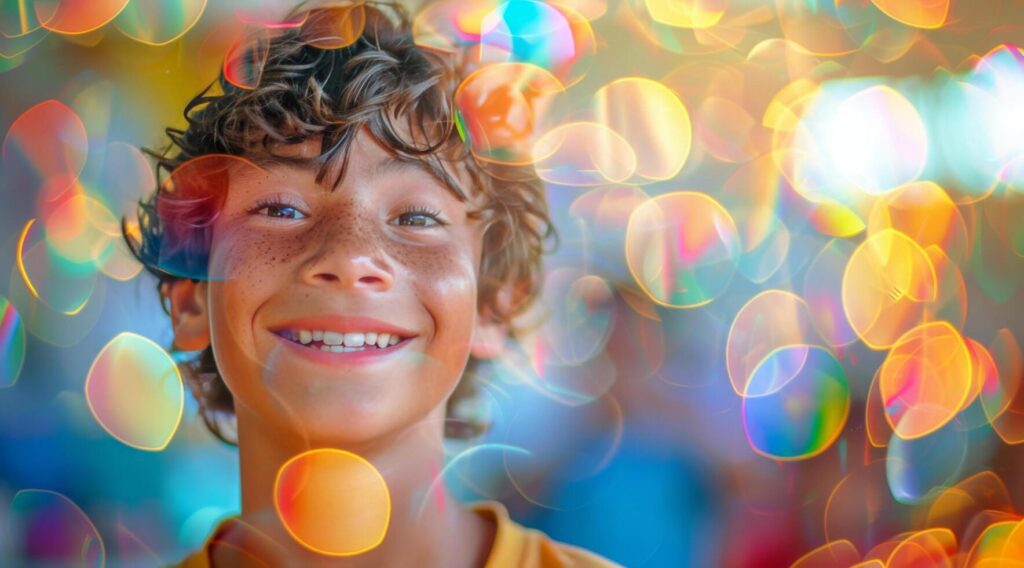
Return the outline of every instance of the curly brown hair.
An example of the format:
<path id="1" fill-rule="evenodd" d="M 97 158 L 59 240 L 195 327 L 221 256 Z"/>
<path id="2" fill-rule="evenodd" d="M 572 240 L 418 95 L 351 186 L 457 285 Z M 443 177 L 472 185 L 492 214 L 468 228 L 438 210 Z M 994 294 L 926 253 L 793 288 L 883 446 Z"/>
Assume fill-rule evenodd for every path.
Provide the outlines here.
<path id="1" fill-rule="evenodd" d="M 182 165 L 201 156 L 219 154 L 268 157 L 317 167 L 319 184 L 332 172 L 335 187 L 345 175 L 352 140 L 362 128 L 401 159 L 422 161 L 465 201 L 470 194 L 443 165 L 459 164 L 469 177 L 472 189 L 483 194 L 485 204 L 471 215 L 486 218 L 478 293 L 480 311 L 506 324 L 530 305 L 538 293 L 541 261 L 547 239 L 559 240 L 550 221 L 543 185 L 531 167 L 498 167 L 476 159 L 458 133 L 454 94 L 463 73 L 456 54 L 431 50 L 415 45 L 406 9 L 391 3 L 362 2 L 340 6 L 309 8 L 297 7 L 287 20 L 304 24 L 280 29 L 261 28 L 247 37 L 247 44 L 235 56 L 243 65 L 240 72 L 253 81 L 242 85 L 226 71 L 184 107 L 187 129 L 166 128 L 170 142 L 163 151 L 144 150 L 156 160 L 157 190 L 138 204 L 138 225 L 122 218 L 122 233 L 132 252 L 156 279 L 163 309 L 169 314 L 168 285 L 183 278 L 206 279 L 212 225 L 224 200 L 224 183 L 213 184 L 220 190 L 199 197 L 174 190 L 169 177 Z M 180 366 L 199 405 L 200 414 L 212 433 L 227 444 L 235 444 L 233 396 L 221 378 L 210 346 Z M 467 438 L 485 432 L 488 425 L 462 413 L 472 405 L 477 386 L 472 377 L 480 362 L 470 358 L 465 374 L 449 401 L 445 435 L 452 438 Z M 340 21 L 351 29 L 354 8 L 360 10 L 361 32 L 342 48 L 324 41 L 323 31 Z M 275 154 L 275 148 L 316 137 L 321 141 L 319 156 L 309 161 Z M 511 304 L 499 301 L 498 290 L 510 282 L 516 290 Z M 408 140 L 395 121 L 401 119 L 418 140 Z"/>

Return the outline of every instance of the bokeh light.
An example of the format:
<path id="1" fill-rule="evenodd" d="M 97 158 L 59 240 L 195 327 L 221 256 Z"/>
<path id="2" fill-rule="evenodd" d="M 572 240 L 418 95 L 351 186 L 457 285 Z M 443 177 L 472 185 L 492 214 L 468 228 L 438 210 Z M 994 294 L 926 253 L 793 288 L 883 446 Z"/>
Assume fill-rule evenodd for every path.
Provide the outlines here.
<path id="1" fill-rule="evenodd" d="M 970 551 L 968 562 L 970 566 L 1012 566 L 1018 558 L 1024 557 L 1024 521 L 1014 520 L 1006 520 L 989 525 L 979 537 Z"/>
<path id="2" fill-rule="evenodd" d="M 861 555 L 849 540 L 842 539 L 829 542 L 809 552 L 795 561 L 790 568 L 811 568 L 825 566 L 860 566 Z"/>
<path id="3" fill-rule="evenodd" d="M 971 430 L 983 427 L 989 424 L 988 418 L 985 414 L 981 394 L 986 387 L 993 391 L 999 383 L 998 370 L 994 359 L 988 349 L 981 343 L 969 337 L 965 337 L 965 343 L 968 349 L 972 362 L 971 385 L 963 411 L 956 417 L 957 427 L 963 430 Z"/>
<path id="4" fill-rule="evenodd" d="M 929 505 L 927 525 L 934 527 L 949 527 L 957 534 L 962 534 L 975 515 L 989 511 L 1008 513 L 1013 510 L 1012 502 L 1008 488 L 999 475 L 992 471 L 983 471 L 966 478 L 945 490 Z"/>
<path id="5" fill-rule="evenodd" d="M 763 156 L 741 166 L 725 183 L 716 195 L 722 204 L 731 214 L 736 223 L 742 240 L 744 254 L 748 255 L 779 237 L 775 234 L 776 230 L 783 233 L 782 222 L 778 216 L 780 209 L 780 177 L 769 155 Z"/>
<path id="6" fill-rule="evenodd" d="M 106 294 L 107 287 L 105 279 L 97 278 L 94 272 L 89 271 L 83 276 L 61 270 L 62 264 L 53 264 L 51 259 L 41 256 L 45 245 L 35 219 L 30 219 L 19 233 L 18 244 L 33 243 L 30 258 L 26 261 L 24 255 L 18 255 L 16 250 L 24 250 L 24 245 L 15 249 L 15 265 L 8 280 L 9 300 L 21 315 L 27 333 L 51 346 L 69 347 L 78 344 L 92 331 L 99 322 L 107 303 Z M 47 275 L 41 268 L 58 268 Z M 39 289 L 34 286 L 31 274 L 35 276 Z M 37 252 L 42 258 L 37 261 Z"/>
<path id="7" fill-rule="evenodd" d="M 721 20 L 728 5 L 728 0 L 685 0 L 681 2 L 673 2 L 662 0 L 646 0 L 646 7 L 652 18 L 660 23 L 672 26 L 687 28 L 705 28 L 713 26 Z"/>
<path id="8" fill-rule="evenodd" d="M 694 111 L 694 135 L 706 151 L 719 160 L 726 162 L 743 163 L 758 156 L 757 120 L 744 107 L 730 99 L 722 97 L 708 96 Z"/>
<path id="9" fill-rule="evenodd" d="M 830 353 L 819 347 L 791 346 L 774 351 L 762 360 L 751 376 L 743 401 L 744 426 L 752 449 L 758 453 L 776 459 L 787 460 L 808 459 L 823 452 L 833 444 L 845 425 L 850 410 L 850 393 L 846 374 L 841 365 Z"/>
<path id="10" fill-rule="evenodd" d="M 928 155 L 927 130 L 917 110 L 904 96 L 887 86 L 874 86 L 852 93 L 824 91 L 810 104 L 793 141 L 797 158 L 795 175 L 801 179 L 805 178 L 819 180 L 820 192 L 843 203 L 850 199 L 847 194 L 857 192 L 873 195 L 882 194 L 915 180 L 922 174 Z"/>
<path id="11" fill-rule="evenodd" d="M 19 565 L 48 566 L 59 565 L 67 566 L 102 567 L 106 561 L 106 548 L 100 534 L 90 518 L 72 501 L 60 493 L 42 489 L 24 489 L 17 492 L 11 501 L 6 515 L 11 557 L 5 556 Z"/>
<path id="12" fill-rule="evenodd" d="M 767 290 L 750 299 L 737 313 L 730 326 L 725 353 L 728 376 L 735 393 L 741 396 L 760 396 L 769 394 L 784 385 L 789 379 L 801 370 L 801 366 L 782 365 L 783 374 L 777 375 L 769 368 L 764 369 L 758 385 L 752 385 L 753 376 L 769 356 L 786 348 L 799 347 L 818 344 L 808 306 L 805 301 L 791 292 L 780 290 Z M 787 357 L 775 358 L 776 363 L 786 363 Z M 788 375 L 784 371 L 792 371 L 794 375 Z"/>
<path id="13" fill-rule="evenodd" d="M 495 11 L 502 3 L 497 0 L 443 0 L 425 5 L 415 16 L 412 31 L 416 44 L 433 49 L 451 51 L 479 43 L 482 31 L 484 18 Z"/>
<path id="14" fill-rule="evenodd" d="M 326 50 L 332 50 L 346 47 L 355 43 L 362 34 L 366 24 L 366 15 L 362 1 L 334 6 L 326 10 L 317 13 L 305 19 L 302 24 L 302 33 L 310 45 Z"/>
<path id="15" fill-rule="evenodd" d="M 705 194 L 691 191 L 680 191 L 657 196 L 636 209 L 631 215 L 626 236 L 626 260 L 635 280 L 652 300 L 661 305 L 679 308 L 692 308 L 706 304 L 723 292 L 730 282 L 736 270 L 741 248 L 735 224 L 728 212 L 717 201 Z"/>
<path id="16" fill-rule="evenodd" d="M 808 305 L 815 327 L 823 339 L 833 346 L 847 345 L 857 340 L 857 335 L 851 326 L 843 310 L 841 292 L 843 271 L 855 249 L 855 245 L 843 240 L 832 240 L 822 247 L 809 266 L 804 279 L 803 297 Z"/>
<path id="17" fill-rule="evenodd" d="M 903 1 L 891 0 L 872 0 L 873 4 L 892 18 L 913 27 L 929 29 L 941 27 L 945 22 L 951 5 L 951 0 L 907 0 Z"/>
<path id="18" fill-rule="evenodd" d="M 862 46 L 871 35 L 872 31 L 870 25 L 878 23 L 879 17 L 871 14 L 872 10 L 862 2 L 854 4 L 829 2 L 818 5 L 810 5 L 800 0 L 776 0 L 776 10 L 783 37 L 815 55 L 830 56 L 846 54 L 854 51 Z"/>
<path id="19" fill-rule="evenodd" d="M 1024 358 L 1018 341 L 1012 332 L 1006 328 L 999 329 L 988 345 L 988 350 L 994 360 L 998 381 L 989 375 L 981 391 L 983 408 L 997 435 L 1006 443 L 1017 444 L 1024 442 L 1024 383 Z"/>
<path id="20" fill-rule="evenodd" d="M 482 63 L 517 62 L 533 64 L 546 70 L 556 77 L 567 87 L 579 81 L 592 63 L 595 50 L 595 40 L 589 22 L 573 8 L 560 4 L 550 4 L 533 0 L 509 0 L 500 4 L 482 19 L 480 34 L 480 59 Z"/>
<path id="21" fill-rule="evenodd" d="M 391 514 L 391 498 L 386 482 L 377 469 L 365 459 L 348 451 L 324 448 L 307 451 L 292 458 L 280 467 L 274 486 L 274 502 L 279 518 L 292 537 L 306 548 L 325 555 L 336 556 L 356 555 L 373 549 L 382 542 L 387 531 Z"/>
<path id="22" fill-rule="evenodd" d="M 222 72 L 225 79 L 237 88 L 248 90 L 253 90 L 259 85 L 268 54 L 269 45 L 267 40 L 274 32 L 266 30 L 261 30 L 250 35 L 239 37 L 229 48 L 223 62 Z"/>
<path id="23" fill-rule="evenodd" d="M 931 182 L 918 182 L 896 188 L 875 202 L 868 220 L 868 234 L 872 235 L 888 229 L 896 230 L 911 238 L 923 248 L 936 245 L 948 256 L 957 261 L 963 261 L 970 249 L 970 238 L 967 226 L 962 214 L 948 195 L 940 186 Z"/>
<path id="24" fill-rule="evenodd" d="M 128 4 L 130 0 L 102 0 L 94 1 L 72 0 L 34 0 L 35 15 L 43 27 L 57 33 L 64 34 L 83 34 L 97 29 L 114 19 Z"/>
<path id="25" fill-rule="evenodd" d="M 124 34 L 144 44 L 157 46 L 168 44 L 183 36 L 198 22 L 206 7 L 208 0 L 130 0 L 126 7 L 120 12 L 114 21 L 115 26 Z"/>
<path id="26" fill-rule="evenodd" d="M 97 421 L 109 434 L 125 444 L 143 450 L 158 451 L 165 448 L 177 430 L 184 410 L 184 386 L 176 363 L 163 349 L 145 337 L 126 332 L 111 339 L 96 356 L 85 380 L 85 397 L 91 411 Z"/>
<path id="27" fill-rule="evenodd" d="M 466 77 L 459 86 L 455 96 L 460 134 L 471 147 L 475 156 L 484 161 L 512 165 L 531 163 L 534 149 L 540 137 L 558 121 L 558 100 L 565 88 L 554 75 L 540 67 L 528 63 L 508 62 L 486 65 Z"/>
<path id="28" fill-rule="evenodd" d="M 574 268 L 554 269 L 546 275 L 542 292 L 543 299 L 549 314 L 535 338 L 521 337 L 524 345 L 530 346 L 535 368 L 543 368 L 545 360 L 574 365 L 581 364 L 591 359 L 604 349 L 614 324 L 613 290 L 605 280 L 597 276 L 582 273 Z"/>
<path id="29" fill-rule="evenodd" d="M 887 461 L 883 458 L 864 464 L 857 464 L 832 487 L 825 506 L 823 527 L 826 539 L 830 541 L 847 539 L 859 550 L 869 552 L 864 556 L 869 557 L 871 550 L 899 534 L 908 521 L 909 511 L 895 500 L 890 492 L 887 480 Z"/>
<path id="30" fill-rule="evenodd" d="M 916 532 L 899 541 L 888 555 L 886 566 L 932 566 L 953 568 L 953 559 L 957 551 L 958 545 L 955 535 L 948 528 L 936 528 Z"/>
<path id="31" fill-rule="evenodd" d="M 812 225 L 822 234 L 835 237 L 852 237 L 862 232 L 866 227 L 864 221 L 857 212 L 835 201 L 826 200 L 814 204 L 809 216 Z"/>
<path id="32" fill-rule="evenodd" d="M 786 224 L 774 216 L 768 223 L 773 229 L 768 235 L 766 239 L 753 244 L 753 248 L 747 251 L 742 255 L 738 268 L 740 273 L 749 281 L 759 284 L 766 282 L 782 268 L 790 252 L 792 241 L 792 236 Z"/>
<path id="33" fill-rule="evenodd" d="M 174 276 L 191 278 L 220 279 L 224 277 L 218 266 L 211 266 L 208 261 L 210 232 L 228 192 L 231 173 L 262 171 L 260 167 L 247 159 L 236 156 L 219 154 L 209 154 L 191 159 L 175 168 L 172 174 L 164 180 L 157 203 L 157 213 L 170 221 L 163 225 L 159 243 L 155 245 L 157 250 L 142 250 L 142 254 L 160 270 Z"/>
<path id="34" fill-rule="evenodd" d="M 966 322 L 968 309 L 967 285 L 958 265 L 954 262 L 937 245 L 929 245 L 925 251 L 931 264 L 935 270 L 937 282 L 936 298 L 927 308 L 925 318 L 930 321 L 941 320 L 947 321 L 958 329 L 962 329 Z"/>
<path id="35" fill-rule="evenodd" d="M 581 237 L 586 257 L 593 266 L 601 268 L 600 273 L 614 275 L 619 282 L 628 281 L 630 277 L 625 262 L 626 229 L 632 212 L 649 199 L 649 195 L 635 186 L 603 185 L 586 191 L 577 196 L 569 208 L 569 215 L 585 234 Z M 642 292 L 637 291 L 638 296 L 643 296 Z M 648 299 L 647 304 L 653 305 Z"/>
<path id="36" fill-rule="evenodd" d="M 99 201 L 82 192 L 75 192 L 54 209 L 46 219 L 46 243 L 50 252 L 58 258 L 73 265 L 104 265 L 113 253 L 115 243 L 121 239 L 119 223 L 112 212 Z"/>
<path id="37" fill-rule="evenodd" d="M 16 261 L 19 275 L 32 295 L 54 310 L 69 315 L 80 313 L 92 296 L 97 284 L 97 272 L 93 262 L 77 263 L 65 258 L 48 245 L 47 230 L 31 218 L 23 228 L 19 237 L 16 253 Z"/>
<path id="38" fill-rule="evenodd" d="M 621 448 L 624 424 L 621 405 L 612 395 L 605 395 L 581 405 L 567 406 L 556 400 L 531 398 L 532 410 L 522 409 L 511 417 L 502 438 L 513 450 L 503 451 L 501 455 L 503 469 L 517 494 L 528 502 L 560 510 L 577 510 L 594 503 L 615 490 L 615 476 L 603 475 Z M 542 439 L 531 435 L 531 415 L 541 408 L 554 413 L 565 426 L 549 431 Z M 577 466 L 569 469 L 541 472 L 530 464 L 549 462 L 555 455 L 567 453 L 576 457 Z M 553 495 L 543 490 L 543 485 L 538 483 L 541 476 L 553 477 L 570 489 L 559 495 Z M 589 422 L 601 425 L 596 429 L 587 431 L 578 427 Z"/>
<path id="39" fill-rule="evenodd" d="M 575 364 L 562 362 L 549 354 L 549 348 L 543 343 L 538 342 L 531 345 L 528 339 L 525 344 L 532 347 L 529 360 L 532 365 L 532 371 L 525 373 L 526 384 L 548 397 L 568 406 L 588 404 L 610 391 L 618 378 L 617 371 L 606 353 L 600 353 L 580 363 Z"/>
<path id="40" fill-rule="evenodd" d="M 855 250 L 845 268 L 842 284 L 842 304 L 849 324 L 865 344 L 874 349 L 888 348 L 904 333 L 924 320 L 927 306 L 938 297 L 938 285 L 934 267 L 922 247 L 902 233 L 894 230 L 885 230 L 867 238 Z"/>
<path id="41" fill-rule="evenodd" d="M 637 156 L 627 141 L 614 131 L 598 123 L 576 122 L 559 126 L 544 134 L 533 146 L 533 160 L 537 174 L 544 181 L 555 184 L 573 186 L 591 186 L 622 182 L 631 177 L 636 170 Z"/>
<path id="42" fill-rule="evenodd" d="M 632 147 L 637 157 L 636 175 L 629 181 L 640 184 L 669 179 L 679 173 L 686 161 L 691 147 L 692 127 L 689 114 L 679 97 L 664 85 L 653 80 L 636 77 L 629 77 L 614 81 L 597 90 L 592 100 L 591 110 L 596 121 L 621 135 Z"/>
<path id="43" fill-rule="evenodd" d="M 911 504 L 932 500 L 959 478 L 966 461 L 968 449 L 967 434 L 954 426 L 952 422 L 926 436 L 908 440 L 895 433 L 888 446 L 886 470 L 890 489 L 895 499 L 900 503 Z M 913 420 L 914 416 L 906 414 L 903 420 Z M 897 426 L 896 432 L 906 431 Z"/>
<path id="44" fill-rule="evenodd" d="M 24 365 L 26 350 L 26 337 L 24 325 L 17 310 L 6 297 L 0 295 L 0 388 L 12 386 L 18 378 Z"/>
<path id="45" fill-rule="evenodd" d="M 864 420 L 867 443 L 876 448 L 887 448 L 893 433 L 893 429 L 887 418 L 886 411 L 879 384 L 879 372 L 876 371 L 871 381 L 864 405 L 865 416 Z"/>
<path id="46" fill-rule="evenodd" d="M 527 354 L 532 372 L 523 374 L 524 381 L 544 395 L 568 405 L 586 404 L 602 396 L 613 386 L 617 376 L 616 369 L 610 363 L 606 348 L 616 321 L 617 311 L 612 288 L 604 279 L 569 268 L 553 269 L 545 278 L 541 301 L 547 316 L 537 328 L 521 333 L 517 338 Z"/>
<path id="47" fill-rule="evenodd" d="M 1 4 L 2 8 L 0 11 L 0 34 L 7 38 L 11 38 L 22 37 L 30 34 L 34 31 L 41 29 L 41 24 L 38 19 L 33 5 L 29 3 L 11 2 L 6 2 Z"/>
<path id="48" fill-rule="evenodd" d="M 887 419 L 897 435 L 907 440 L 923 437 L 944 426 L 969 402 L 968 397 L 972 388 L 972 363 L 970 353 L 962 336 L 947 322 L 940 321 L 921 325 L 910 330 L 895 342 L 879 370 L 879 386 Z"/>
<path id="49" fill-rule="evenodd" d="M 84 124 L 75 112 L 58 100 L 47 100 L 36 105 L 22 113 L 7 130 L 2 147 L 3 180 L 6 186 L 31 195 L 38 195 L 49 201 L 57 200 L 74 183 L 84 167 L 88 151 L 88 140 Z"/>
<path id="50" fill-rule="evenodd" d="M 984 199 L 997 188 L 1000 169 L 1005 165 L 1005 157 L 1001 156 L 1002 147 L 986 129 L 977 129 L 979 115 L 986 109 L 999 104 L 990 92 L 973 84 L 965 76 L 951 75 L 944 80 L 939 95 L 941 105 L 939 115 L 933 123 L 933 127 L 945 143 L 940 148 L 945 174 L 937 177 L 944 181 L 943 186 L 957 203 L 973 203 Z"/>
<path id="51" fill-rule="evenodd" d="M 1019 186 L 1024 172 L 1019 166 L 1019 162 L 1024 153 L 1024 145 L 1016 134 L 1024 123 L 1024 106 L 1021 102 L 1021 96 L 1024 91 L 1024 53 L 1019 45 L 1003 44 L 994 47 L 980 58 L 967 81 L 989 96 L 986 100 L 993 104 L 975 107 L 972 114 L 981 123 L 981 130 L 988 139 L 983 147 L 990 152 L 986 165 L 990 166 L 1000 180 L 1011 185 Z"/>

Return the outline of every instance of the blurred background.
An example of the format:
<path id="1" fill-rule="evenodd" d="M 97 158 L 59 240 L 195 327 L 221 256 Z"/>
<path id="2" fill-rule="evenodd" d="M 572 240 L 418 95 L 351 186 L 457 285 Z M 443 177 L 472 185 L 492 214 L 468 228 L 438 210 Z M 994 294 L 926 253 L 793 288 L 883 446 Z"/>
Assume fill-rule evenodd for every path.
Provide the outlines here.
<path id="1" fill-rule="evenodd" d="M 544 294 L 503 357 L 476 370 L 479 396 L 466 411 L 492 423 L 486 435 L 452 444 L 442 480 L 463 500 L 500 499 L 517 521 L 630 566 L 965 566 L 1024 559 L 1024 356 L 1024 51 L 1024 1 L 1018 0 L 488 0 L 406 3 L 415 18 L 415 39 L 426 48 L 464 53 L 471 70 L 456 96 L 462 134 L 478 159 L 497 164 L 532 164 L 545 182 L 561 245 L 545 262 Z M 277 0 L 0 0 L 0 132 L 4 133 L 0 183 L 0 564 L 150 566 L 174 562 L 201 545 L 216 522 L 240 510 L 236 451 L 208 433 L 173 364 L 195 354 L 169 353 L 172 337 L 152 279 L 129 254 L 120 236 L 120 219 L 157 186 L 152 163 L 139 149 L 165 147 L 164 127 L 183 128 L 183 105 L 224 71 L 239 89 L 258 81 L 258 62 L 238 61 L 246 30 L 279 26 L 291 3 Z"/>

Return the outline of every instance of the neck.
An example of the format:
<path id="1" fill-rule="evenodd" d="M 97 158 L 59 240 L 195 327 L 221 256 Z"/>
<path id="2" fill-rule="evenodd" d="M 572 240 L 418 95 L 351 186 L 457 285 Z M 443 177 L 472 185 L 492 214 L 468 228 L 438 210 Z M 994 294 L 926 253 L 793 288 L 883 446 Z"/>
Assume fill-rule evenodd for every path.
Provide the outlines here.
<path id="1" fill-rule="evenodd" d="M 383 440 L 354 447 L 327 443 L 311 443 L 298 435 L 290 435 L 268 425 L 242 405 L 237 405 L 237 413 L 242 502 L 241 523 L 232 528 L 238 541 L 227 535 L 224 540 L 233 543 L 257 558 L 274 558 L 270 565 L 322 566 L 434 565 L 457 566 L 478 566 L 483 564 L 490 549 L 489 529 L 480 517 L 462 508 L 448 493 L 439 477 L 443 464 L 443 407 L 433 416 Z M 273 493 L 276 476 L 282 465 L 294 456 L 311 449 L 328 447 L 350 451 L 365 459 L 375 467 L 386 483 L 391 503 L 389 522 L 383 541 L 373 549 L 355 556 L 328 556 L 309 550 L 290 536 L 276 512 Z M 237 550 L 220 551 L 228 556 L 239 554 Z M 214 551 L 215 566 L 218 552 Z"/>

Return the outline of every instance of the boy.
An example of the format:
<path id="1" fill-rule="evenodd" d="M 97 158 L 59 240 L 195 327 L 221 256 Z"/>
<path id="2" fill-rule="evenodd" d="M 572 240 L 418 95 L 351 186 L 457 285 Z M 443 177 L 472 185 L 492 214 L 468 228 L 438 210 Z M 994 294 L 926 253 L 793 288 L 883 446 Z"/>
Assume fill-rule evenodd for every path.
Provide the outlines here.
<path id="1" fill-rule="evenodd" d="M 148 201 L 140 202 L 139 229 L 124 232 L 135 254 L 158 279 L 161 296 L 172 320 L 176 349 L 202 353 L 185 371 L 208 427 L 223 440 L 239 445 L 243 513 L 220 524 L 201 549 L 183 561 L 183 566 L 261 565 L 276 566 L 606 566 L 612 563 L 514 524 L 499 503 L 480 503 L 467 510 L 455 505 L 436 481 L 443 464 L 443 435 L 474 426 L 445 413 L 468 388 L 455 389 L 469 360 L 497 354 L 512 318 L 534 299 L 544 240 L 553 234 L 541 184 L 535 177 L 497 180 L 470 156 L 456 131 L 451 101 L 459 77 L 447 57 L 413 45 L 408 17 L 399 6 L 368 4 L 358 6 L 364 26 L 350 39 L 323 30 L 352 29 L 353 6 L 314 9 L 291 15 L 293 26 L 270 30 L 220 75 L 221 95 L 200 94 L 187 107 L 188 129 L 167 131 L 177 152 L 154 155 L 169 178 Z M 372 488 L 354 496 L 383 517 L 379 538 L 329 549 L 311 544 L 325 520 L 295 518 L 300 504 L 307 512 L 334 497 L 303 494 L 315 490 L 310 462 L 295 477 L 288 466 L 312 452 L 326 458 L 332 450 L 371 470 L 386 488 L 376 502 Z M 299 490 L 282 500 L 281 491 L 294 476 Z M 370 530 L 360 520 L 341 535 Z M 343 475 L 330 481 L 345 486 Z"/>

